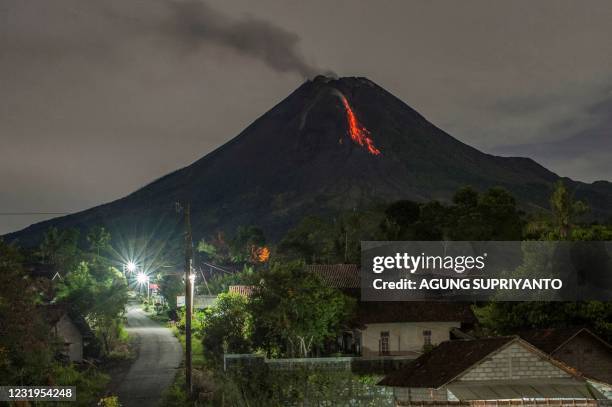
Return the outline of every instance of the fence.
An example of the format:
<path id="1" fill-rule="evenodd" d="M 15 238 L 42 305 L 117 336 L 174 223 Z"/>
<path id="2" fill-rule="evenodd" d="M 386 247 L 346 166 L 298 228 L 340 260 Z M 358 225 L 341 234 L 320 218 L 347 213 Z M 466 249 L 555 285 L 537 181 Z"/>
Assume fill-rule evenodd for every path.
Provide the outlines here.
<path id="1" fill-rule="evenodd" d="M 394 405 L 404 407 L 482 407 L 512 407 L 516 406 L 525 407 L 539 407 L 543 406 L 566 407 L 597 407 L 612 406 L 612 402 L 605 400 L 586 400 L 582 399 L 572 400 L 543 399 L 541 400 L 494 400 L 472 401 L 424 401 L 402 402 L 398 402 Z"/>
<path id="2" fill-rule="evenodd" d="M 354 358 L 349 357 L 290 359 L 267 359 L 262 356 L 254 355 L 224 355 L 224 369 L 231 381 L 244 388 L 240 383 L 251 382 L 256 378 L 260 387 L 271 393 L 270 405 L 297 406 L 342 406 L 351 407 L 356 406 L 393 407 L 393 394 L 390 389 L 375 385 L 383 376 L 370 376 L 358 375 L 351 371 Z M 261 400 L 261 395 L 251 393 L 248 401 Z"/>
<path id="3" fill-rule="evenodd" d="M 251 364 L 256 363 L 261 363 L 265 364 L 272 370 L 314 369 L 321 371 L 349 371 L 359 375 L 383 375 L 400 369 L 407 364 L 411 362 L 414 358 L 410 356 L 383 356 L 375 358 L 353 357 L 332 357 L 310 358 L 294 358 L 268 359 L 261 355 L 245 354 L 224 354 L 224 371 L 233 364 L 237 364 L 241 365 L 245 363 Z"/>

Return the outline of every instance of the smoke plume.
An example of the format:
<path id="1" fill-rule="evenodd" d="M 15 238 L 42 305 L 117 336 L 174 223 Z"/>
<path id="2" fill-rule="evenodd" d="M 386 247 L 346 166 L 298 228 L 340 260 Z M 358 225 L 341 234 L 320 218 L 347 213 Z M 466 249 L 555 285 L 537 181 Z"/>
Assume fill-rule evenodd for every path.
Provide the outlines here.
<path id="1" fill-rule="evenodd" d="M 250 17 L 239 19 L 234 19 L 217 11 L 201 1 L 195 0 L 170 2 L 176 17 L 176 27 L 180 34 L 196 44 L 200 41 L 213 43 L 233 50 L 241 54 L 255 58 L 263 62 L 268 66 L 278 72 L 295 72 L 306 78 L 310 78 L 316 75 L 319 70 L 307 63 L 296 47 L 300 40 L 298 35 L 266 21 Z"/>

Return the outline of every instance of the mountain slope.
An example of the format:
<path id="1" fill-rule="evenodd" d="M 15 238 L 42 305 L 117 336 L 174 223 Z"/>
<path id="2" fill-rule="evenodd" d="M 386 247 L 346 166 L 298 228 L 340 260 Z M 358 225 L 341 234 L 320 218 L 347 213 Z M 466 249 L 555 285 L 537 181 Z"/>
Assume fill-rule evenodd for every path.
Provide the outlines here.
<path id="1" fill-rule="evenodd" d="M 27 244 L 35 243 L 42 232 L 50 226 L 86 228 L 96 224 L 106 225 L 115 235 L 128 236 L 140 233 L 162 232 L 170 236 L 176 227 L 175 201 L 191 201 L 195 238 L 223 230 L 231 232 L 239 225 L 258 225 L 275 240 L 306 214 L 320 214 L 368 205 L 373 202 L 406 199 L 424 201 L 433 199 L 448 200 L 459 187 L 468 184 L 478 189 L 500 186 L 508 188 L 525 208 L 547 208 L 552 185 L 559 177 L 530 159 L 497 157 L 483 153 L 455 139 L 436 127 L 400 100 L 366 78 L 343 78 L 335 80 L 320 76 L 305 83 L 284 100 L 254 122 L 235 138 L 191 165 L 163 177 L 122 199 L 75 214 L 36 224 L 9 236 Z M 612 184 L 605 182 L 586 184 L 568 180 L 578 197 L 588 199 L 595 217 L 612 215 Z"/>

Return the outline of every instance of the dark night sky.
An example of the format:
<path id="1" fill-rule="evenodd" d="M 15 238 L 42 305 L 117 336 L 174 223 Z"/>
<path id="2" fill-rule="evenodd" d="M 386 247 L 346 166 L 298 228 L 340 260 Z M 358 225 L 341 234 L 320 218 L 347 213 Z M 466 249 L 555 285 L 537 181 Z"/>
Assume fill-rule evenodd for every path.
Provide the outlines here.
<path id="1" fill-rule="evenodd" d="M 330 69 L 342 76 L 367 76 L 408 103 L 453 136 L 489 153 L 530 156 L 559 174 L 586 181 L 612 178 L 612 23 L 612 1 L 450 1 L 260 0 L 177 1 L 165 0 L 0 0 L 0 212 L 72 212 L 116 199 L 170 171 L 185 166 L 226 141 L 296 88 L 306 75 Z M 0 215 L 0 235 L 49 217 Z"/>

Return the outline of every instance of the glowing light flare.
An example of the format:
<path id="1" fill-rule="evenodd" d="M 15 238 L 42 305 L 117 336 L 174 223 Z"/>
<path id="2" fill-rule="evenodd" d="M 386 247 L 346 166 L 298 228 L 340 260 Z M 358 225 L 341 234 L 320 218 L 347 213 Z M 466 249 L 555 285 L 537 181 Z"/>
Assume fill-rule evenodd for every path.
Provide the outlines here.
<path id="1" fill-rule="evenodd" d="M 143 285 L 148 281 L 148 277 L 146 274 L 142 273 L 138 273 L 136 277 L 136 280 L 138 284 Z"/>
<path id="2" fill-rule="evenodd" d="M 136 269 L 136 264 L 134 262 L 130 261 L 128 261 L 125 267 L 126 267 L 126 270 L 130 272 L 134 272 Z"/>
<path id="3" fill-rule="evenodd" d="M 341 99 L 345 109 L 347 118 L 349 134 L 352 140 L 359 145 L 366 148 L 371 155 L 380 155 L 381 151 L 375 147 L 373 140 L 371 138 L 371 133 L 359 122 L 348 101 L 345 95 L 339 94 L 340 99 Z"/>

